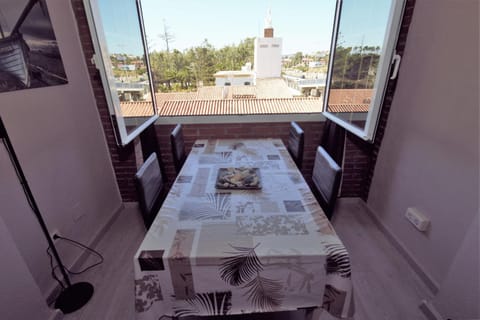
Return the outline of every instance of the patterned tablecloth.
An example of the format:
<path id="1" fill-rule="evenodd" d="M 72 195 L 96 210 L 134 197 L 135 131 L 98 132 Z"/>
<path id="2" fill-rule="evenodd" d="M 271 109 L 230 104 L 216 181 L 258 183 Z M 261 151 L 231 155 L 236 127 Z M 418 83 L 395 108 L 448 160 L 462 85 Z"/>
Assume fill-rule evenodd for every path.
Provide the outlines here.
<path id="1" fill-rule="evenodd" d="M 319 307 L 342 319 L 353 314 L 353 295 L 349 256 L 280 139 L 260 139 L 256 140 L 197 140 L 154 222 L 134 258 L 136 319 L 158 319 L 162 316 L 217 315 L 294 310 L 298 308 Z M 230 190 L 216 189 L 215 185 L 219 168 L 246 167 L 259 168 L 262 188 L 258 190 Z"/>

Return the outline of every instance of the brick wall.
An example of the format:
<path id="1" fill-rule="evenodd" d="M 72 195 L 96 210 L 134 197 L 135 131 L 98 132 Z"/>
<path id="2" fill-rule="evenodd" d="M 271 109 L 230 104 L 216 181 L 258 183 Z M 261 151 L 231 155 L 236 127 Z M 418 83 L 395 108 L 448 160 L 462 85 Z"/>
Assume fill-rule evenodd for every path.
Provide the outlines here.
<path id="1" fill-rule="evenodd" d="M 113 128 L 104 91 L 99 72 L 91 61 L 94 51 L 84 7 L 82 0 L 71 0 L 72 5 L 77 22 L 77 25 L 82 46 L 97 106 L 104 131 L 106 140 L 111 157 L 114 170 L 123 201 L 136 201 L 136 194 L 133 182 L 133 176 L 137 170 L 135 162 L 135 157 L 133 143 L 123 148 L 118 147 L 115 138 L 114 128 Z"/>
<path id="2" fill-rule="evenodd" d="M 226 124 L 187 124 L 183 125 L 183 130 L 186 147 L 186 151 L 189 152 L 193 143 L 197 139 L 216 139 L 255 138 L 280 138 L 286 143 L 288 137 L 290 122 L 283 122 L 281 123 L 248 123 Z M 311 174 L 315 153 L 315 149 L 319 142 L 323 128 L 323 122 L 303 122 L 299 123 L 305 132 L 305 140 L 304 163 L 302 171 L 305 175 Z M 175 177 L 175 169 L 174 169 L 169 136 L 175 125 L 156 125 L 157 135 L 162 153 L 162 159 L 167 175 L 169 185 Z"/>
<path id="3" fill-rule="evenodd" d="M 290 122 L 283 122 L 281 123 L 248 123 L 226 124 L 187 124 L 183 125 L 183 130 L 186 147 L 188 153 L 196 139 L 219 139 L 223 138 L 227 139 L 244 138 L 281 138 L 285 143 L 287 142 Z M 369 156 L 368 149 L 371 144 L 365 144 L 359 139 L 352 135 L 348 134 L 346 141 L 344 180 L 341 191 L 341 195 L 347 197 L 358 197 L 362 196 L 363 188 L 369 169 Z M 304 162 L 303 160 L 302 172 L 307 182 L 311 184 L 311 177 L 316 148 L 319 144 L 323 130 L 323 122 L 298 122 L 304 131 L 305 135 Z M 170 150 L 171 150 L 169 136 L 175 125 L 156 125 L 157 136 L 162 152 L 162 161 L 164 165 L 168 181 L 167 184 L 171 185 L 176 175 Z"/>
<path id="4" fill-rule="evenodd" d="M 371 164 L 371 155 L 372 145 L 359 138 L 351 133 L 347 133 L 345 150 L 342 183 L 341 186 L 341 196 L 346 197 L 359 197 L 364 198 L 367 189 L 365 187 L 368 182 L 368 177 Z"/>

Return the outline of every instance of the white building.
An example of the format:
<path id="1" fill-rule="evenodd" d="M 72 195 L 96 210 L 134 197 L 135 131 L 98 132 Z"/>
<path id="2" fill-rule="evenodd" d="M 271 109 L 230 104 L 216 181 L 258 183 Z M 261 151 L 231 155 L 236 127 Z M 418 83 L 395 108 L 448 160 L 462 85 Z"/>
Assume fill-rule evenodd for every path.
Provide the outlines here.
<path id="1" fill-rule="evenodd" d="M 119 64 L 118 67 L 120 70 L 127 71 L 134 71 L 136 70 L 136 66 L 133 64 Z"/>
<path id="2" fill-rule="evenodd" d="M 251 63 L 248 63 L 244 66 L 243 66 L 241 71 L 220 71 L 214 74 L 215 80 L 215 86 L 231 86 L 250 85 L 254 85 L 255 75 L 251 68 Z"/>
<path id="3" fill-rule="evenodd" d="M 264 37 L 258 37 L 255 39 L 254 54 L 254 69 L 257 79 L 268 78 L 277 78 L 281 77 L 282 55 L 282 38 L 274 38 L 274 30 L 272 26 L 271 12 L 269 10 L 265 20 Z"/>

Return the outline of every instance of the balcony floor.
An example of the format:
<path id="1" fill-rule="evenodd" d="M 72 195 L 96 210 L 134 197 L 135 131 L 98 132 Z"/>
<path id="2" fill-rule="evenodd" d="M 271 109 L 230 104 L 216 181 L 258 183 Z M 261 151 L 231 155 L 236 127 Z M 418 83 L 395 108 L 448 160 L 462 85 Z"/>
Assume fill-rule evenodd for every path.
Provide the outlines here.
<path id="1" fill-rule="evenodd" d="M 431 294 L 402 256 L 377 227 L 368 214 L 364 201 L 351 198 L 341 198 L 338 202 L 333 221 L 334 228 L 351 254 L 356 310 L 354 320 L 378 320 L 382 319 L 395 320 L 426 320 L 419 308 L 421 300 L 431 298 Z M 136 203 L 127 203 L 124 210 L 120 213 L 96 248 L 106 258 L 103 264 L 73 278 L 74 282 L 83 280 L 91 282 L 95 288 L 94 296 L 88 304 L 77 312 L 64 316 L 64 320 L 90 320 L 94 319 L 115 320 L 134 320 L 133 257 L 144 236 L 145 230 Z M 293 313 L 241 316 L 232 319 L 248 319 L 261 320 L 265 319 L 295 320 L 304 318 L 302 312 L 291 312 Z M 322 313 L 321 320 L 334 319 L 327 314 Z"/>

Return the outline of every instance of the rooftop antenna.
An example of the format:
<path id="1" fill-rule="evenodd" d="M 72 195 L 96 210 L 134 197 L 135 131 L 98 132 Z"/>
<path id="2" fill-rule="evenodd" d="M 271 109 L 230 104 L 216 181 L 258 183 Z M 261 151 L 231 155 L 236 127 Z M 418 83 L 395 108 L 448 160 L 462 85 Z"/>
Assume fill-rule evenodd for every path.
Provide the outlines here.
<path id="1" fill-rule="evenodd" d="M 265 18 L 265 28 L 272 28 L 272 18 L 271 9 L 270 7 L 267 11 L 267 14 Z"/>

